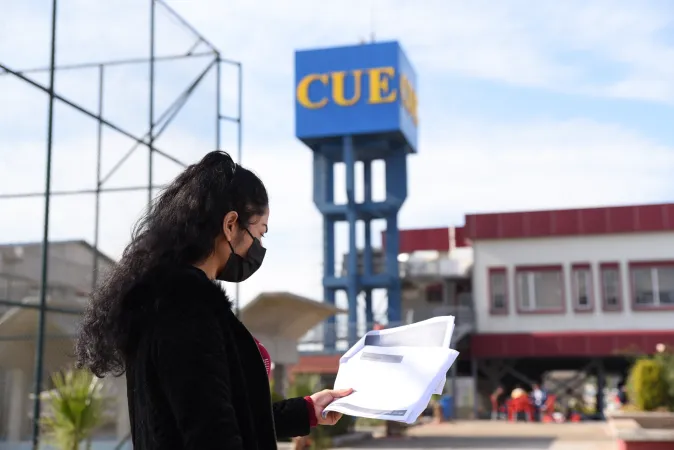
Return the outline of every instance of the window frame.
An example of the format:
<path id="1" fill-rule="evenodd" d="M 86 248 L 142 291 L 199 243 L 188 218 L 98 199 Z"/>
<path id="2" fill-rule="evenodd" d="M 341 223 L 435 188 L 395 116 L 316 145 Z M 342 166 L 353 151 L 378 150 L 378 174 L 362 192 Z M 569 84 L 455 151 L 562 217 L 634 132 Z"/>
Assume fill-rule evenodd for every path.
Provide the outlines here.
<path id="1" fill-rule="evenodd" d="M 659 289 L 655 290 L 657 297 L 652 305 L 637 304 L 636 300 L 636 285 L 634 277 L 634 269 L 650 269 L 652 275 L 654 270 L 661 268 L 667 268 L 674 269 L 674 261 L 670 260 L 663 260 L 661 261 L 631 261 L 628 265 L 628 271 L 630 284 L 631 306 L 632 310 L 637 311 L 653 311 L 674 310 L 674 304 L 661 304 L 659 301 Z M 651 283 L 654 283 L 653 278 Z M 659 288 L 659 282 L 657 287 Z"/>
<path id="2" fill-rule="evenodd" d="M 591 313 L 594 311 L 596 302 L 595 300 L 594 277 L 594 272 L 591 263 L 573 263 L 571 266 L 571 299 L 574 312 L 579 313 Z M 588 288 L 588 306 L 582 306 L 579 304 L 578 289 L 579 286 L 576 274 L 581 271 L 586 271 L 588 274 L 587 290 Z"/>
<path id="3" fill-rule="evenodd" d="M 599 277 L 602 312 L 622 312 L 624 308 L 623 276 L 620 263 L 618 262 L 601 262 L 599 265 Z M 618 299 L 618 304 L 615 306 L 607 305 L 606 288 L 604 281 L 604 270 L 615 270 L 617 274 L 617 282 L 616 291 Z"/>
<path id="4" fill-rule="evenodd" d="M 509 315 L 509 284 L 507 267 L 500 267 L 490 267 L 487 272 L 487 290 L 489 305 L 489 311 L 490 315 Z M 494 291 L 492 279 L 492 275 L 503 275 L 504 279 L 504 307 L 499 309 L 494 307 L 493 295 Z"/>
<path id="5" fill-rule="evenodd" d="M 567 310 L 567 305 L 565 281 L 566 282 L 564 266 L 561 264 L 556 264 L 554 265 L 537 265 L 517 266 L 515 269 L 515 275 L 514 282 L 516 309 L 518 314 L 526 315 L 549 314 L 565 314 Z M 522 273 L 534 273 L 536 272 L 559 272 L 560 276 L 559 286 L 561 294 L 561 298 L 562 302 L 560 307 L 556 308 L 534 309 L 526 309 L 522 307 L 518 285 L 518 276 Z"/>

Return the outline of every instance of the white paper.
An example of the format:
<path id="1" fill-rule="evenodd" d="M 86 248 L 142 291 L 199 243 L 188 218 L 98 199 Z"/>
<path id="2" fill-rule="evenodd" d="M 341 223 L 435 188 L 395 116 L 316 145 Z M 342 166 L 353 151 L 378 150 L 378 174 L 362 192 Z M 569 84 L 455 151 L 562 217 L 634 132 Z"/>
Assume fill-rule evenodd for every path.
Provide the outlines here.
<path id="1" fill-rule="evenodd" d="M 354 392 L 348 396 L 334 401 L 324 410 L 324 414 L 330 411 L 337 411 L 348 415 L 413 423 L 426 408 L 433 394 L 441 393 L 445 384 L 447 372 L 458 356 L 458 352 L 449 348 L 454 322 L 454 316 L 443 316 L 406 326 L 369 332 L 342 356 L 334 389 L 353 388 Z"/>

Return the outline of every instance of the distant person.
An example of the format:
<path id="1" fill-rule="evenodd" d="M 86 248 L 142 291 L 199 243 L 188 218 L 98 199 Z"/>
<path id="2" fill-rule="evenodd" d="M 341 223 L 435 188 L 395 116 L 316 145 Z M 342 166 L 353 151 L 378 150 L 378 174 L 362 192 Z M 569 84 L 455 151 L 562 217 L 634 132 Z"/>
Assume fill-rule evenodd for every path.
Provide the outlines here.
<path id="1" fill-rule="evenodd" d="M 491 420 L 496 420 L 500 419 L 500 399 L 504 392 L 503 386 L 498 386 L 496 390 L 492 393 L 490 397 L 491 405 Z"/>
<path id="2" fill-rule="evenodd" d="M 623 382 L 618 385 L 618 399 L 622 407 L 628 404 L 628 397 L 627 388 L 626 384 Z"/>
<path id="3" fill-rule="evenodd" d="M 529 410 L 529 399 L 525 390 L 518 385 L 511 393 L 511 406 L 514 410 L 517 421 L 527 421 L 527 413 Z"/>
<path id="4" fill-rule="evenodd" d="M 126 374 L 132 441 L 135 450 L 272 449 L 279 438 L 308 435 L 313 424 L 336 424 L 341 415 L 331 412 L 323 419 L 322 410 L 336 398 L 348 395 L 351 390 L 325 390 L 304 398 L 293 398 L 272 404 L 268 376 L 270 356 L 232 312 L 230 300 L 215 280 L 237 283 L 245 281 L 261 267 L 266 251 L 261 242 L 268 229 L 269 212 L 267 191 L 261 180 L 249 170 L 233 162 L 227 152 L 210 152 L 198 163 L 188 167 L 164 190 L 138 225 L 119 262 L 92 295 L 76 346 L 78 365 L 87 367 L 97 376 Z"/>
<path id="5" fill-rule="evenodd" d="M 537 422 L 541 422 L 541 412 L 545 406 L 547 399 L 547 392 L 538 384 L 536 383 L 532 385 L 532 391 L 530 395 L 531 401 L 533 408 L 533 421 Z"/>

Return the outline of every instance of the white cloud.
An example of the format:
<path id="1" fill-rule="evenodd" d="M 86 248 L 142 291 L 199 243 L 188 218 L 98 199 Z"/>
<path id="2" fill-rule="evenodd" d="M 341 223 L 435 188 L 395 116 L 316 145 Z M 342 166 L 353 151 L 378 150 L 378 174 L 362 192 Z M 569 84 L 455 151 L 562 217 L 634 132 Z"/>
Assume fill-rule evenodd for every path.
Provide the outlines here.
<path id="1" fill-rule="evenodd" d="M 410 158 L 410 197 L 402 213 L 403 225 L 410 226 L 425 220 L 437 225 L 456 221 L 458 214 L 472 212 L 580 207 L 664 201 L 671 191 L 670 174 L 674 168 L 674 145 L 666 146 L 618 126 L 579 119 L 559 122 L 544 121 L 504 125 L 481 123 L 456 123 L 443 130 L 439 129 L 422 143 L 423 152 Z"/>
<path id="2" fill-rule="evenodd" d="M 318 3 L 307 0 L 295 0 L 292 8 L 279 2 L 259 1 L 254 3 L 220 2 L 207 8 L 196 8 L 193 2 L 173 0 L 171 4 L 194 23 L 198 23 L 206 35 L 234 57 L 243 61 L 249 69 L 268 79 L 289 78 L 292 72 L 292 53 L 296 48 L 316 47 L 353 42 L 369 37 L 373 24 L 378 40 L 400 39 L 420 74 L 457 74 L 520 85 L 572 92 L 669 102 L 674 102 L 673 47 L 663 39 L 667 30 L 671 35 L 674 17 L 665 2 L 653 1 L 636 2 L 600 0 L 589 3 L 581 0 L 558 2 L 534 2 L 518 0 L 495 2 L 486 0 L 470 1 L 426 0 L 422 9 L 417 3 L 401 0 L 375 0 L 365 3 L 354 0 L 334 3 Z M 614 69 L 617 64 L 623 69 L 615 82 L 594 82 Z M 565 61 L 564 55 L 586 54 L 592 61 Z"/>
<path id="3" fill-rule="evenodd" d="M 589 94 L 667 102 L 674 100 L 671 49 L 659 38 L 673 17 L 656 13 L 652 3 L 581 2 L 552 3 L 426 0 L 423 8 L 409 1 L 372 1 L 378 39 L 400 38 L 423 80 L 438 79 L 456 74 L 506 83 Z M 401 224 L 410 228 L 461 223 L 464 212 L 662 201 L 670 190 L 670 176 L 674 163 L 674 144 L 664 145 L 621 126 L 579 119 L 563 121 L 544 120 L 503 125 L 478 118 L 467 121 L 447 120 L 442 111 L 420 104 L 423 124 L 419 154 L 409 157 L 409 196 L 401 214 Z M 289 290 L 321 299 L 322 225 L 311 199 L 311 152 L 293 138 L 292 95 L 293 53 L 295 49 L 354 42 L 370 33 L 368 6 L 354 0 L 333 3 L 294 0 L 293 7 L 275 1 L 228 2 L 174 0 L 169 3 L 179 10 L 230 58 L 244 62 L 244 162 L 261 175 L 270 190 L 272 208 L 267 261 L 255 278 L 241 287 L 244 301 L 262 290 Z M 62 0 L 58 61 L 67 62 L 147 55 L 147 4 L 131 0 L 109 3 Z M 4 75 L 0 80 L 0 101 L 13 107 L 0 109 L 0 192 L 42 190 L 46 105 L 45 96 Z M 13 67 L 40 66 L 48 63 L 48 0 L 31 0 L 33 8 L 20 1 L 0 18 L 0 61 Z M 95 166 L 96 124 L 60 107 L 57 122 L 54 184 L 58 189 L 92 187 Z M 214 84 L 209 80 L 194 97 L 157 146 L 191 163 L 213 147 Z M 147 128 L 147 66 L 106 71 L 105 116 L 140 136 Z M 133 223 L 145 205 L 146 193 L 105 195 L 102 208 L 103 250 L 119 256 Z M 93 234 L 93 199 L 88 196 L 54 200 L 53 238 L 90 238 Z M 40 239 L 42 210 L 40 200 L 0 201 L 0 233 L 8 240 Z M 163 65 L 158 74 L 158 111 L 162 110 L 204 66 L 197 63 Z M 59 75 L 59 91 L 95 110 L 97 73 L 93 70 Z M 110 186 L 145 184 L 148 152 L 140 148 L 112 180 Z M 194 41 L 160 13 L 160 54 L 186 51 Z M 620 63 L 624 69 L 613 82 L 594 82 L 592 68 L 559 56 L 578 51 L 600 62 Z M 104 172 L 108 171 L 133 142 L 108 131 L 104 153 Z M 161 183 L 175 175 L 178 167 L 157 157 L 156 177 Z M 237 100 L 232 83 L 224 83 L 224 109 L 231 113 Z M 223 124 L 224 148 L 234 149 L 233 129 Z M 448 86 L 422 86 L 422 97 Z M 343 234 L 338 255 L 345 249 Z"/>

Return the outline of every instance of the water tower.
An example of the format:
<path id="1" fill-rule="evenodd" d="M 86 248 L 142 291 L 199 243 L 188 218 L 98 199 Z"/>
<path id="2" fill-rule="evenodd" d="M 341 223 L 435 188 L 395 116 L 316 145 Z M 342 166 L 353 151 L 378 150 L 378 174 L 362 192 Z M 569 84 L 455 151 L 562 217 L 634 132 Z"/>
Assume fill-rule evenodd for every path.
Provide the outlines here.
<path id="1" fill-rule="evenodd" d="M 418 116 L 415 73 L 398 42 L 381 42 L 360 45 L 297 51 L 295 55 L 295 92 L 296 136 L 313 151 L 313 200 L 323 217 L 324 253 L 324 301 L 334 305 L 336 292 L 344 289 L 348 298 L 348 345 L 356 343 L 358 318 L 357 301 L 359 293 L 364 292 L 366 300 L 366 322 L 372 323 L 372 289 L 386 289 L 388 299 L 387 318 L 389 323 L 401 322 L 401 286 L 397 259 L 399 247 L 398 213 L 407 196 L 407 155 L 416 152 Z M 375 219 L 384 219 L 386 224 L 385 272 L 376 274 L 372 270 L 371 222 Z M 347 270 L 345 276 L 335 276 L 335 223 L 348 222 L 349 240 Z M 382 160 L 385 165 L 386 198 L 381 201 L 372 201 L 372 161 Z M 335 204 L 335 163 L 345 163 L 347 204 Z M 355 197 L 355 166 L 358 161 L 363 163 L 364 200 L 357 203 Z M 358 270 L 359 251 L 356 244 L 356 224 L 363 220 L 365 227 L 362 272 Z M 325 330 L 325 350 L 334 349 L 336 338 L 333 316 Z"/>

